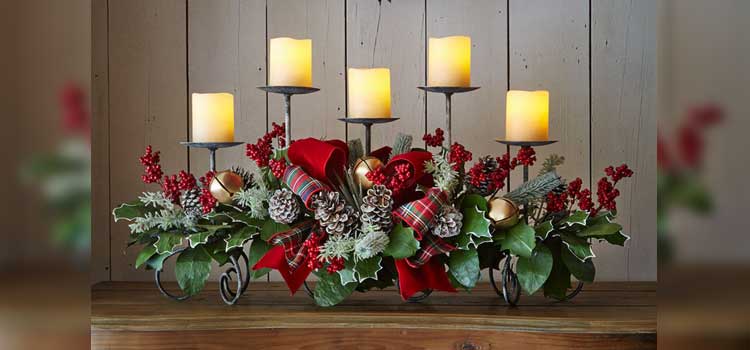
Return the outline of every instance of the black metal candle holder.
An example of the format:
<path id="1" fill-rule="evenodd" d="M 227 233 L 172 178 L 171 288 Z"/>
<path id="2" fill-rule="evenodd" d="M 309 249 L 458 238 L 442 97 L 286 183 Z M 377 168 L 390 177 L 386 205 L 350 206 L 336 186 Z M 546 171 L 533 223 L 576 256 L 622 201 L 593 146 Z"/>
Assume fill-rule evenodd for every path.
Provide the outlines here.
<path id="1" fill-rule="evenodd" d="M 446 113 L 446 120 L 445 124 L 447 136 L 448 146 L 452 145 L 452 104 L 451 99 L 453 94 L 457 93 L 461 93 L 473 91 L 479 89 L 479 87 L 450 87 L 428 86 L 421 86 L 417 88 L 426 92 L 441 93 L 445 95 L 446 103 L 445 109 Z"/>
<path id="2" fill-rule="evenodd" d="M 292 95 L 303 94 L 307 94 L 319 91 L 319 88 L 295 86 L 262 86 L 257 88 L 270 93 L 283 94 L 285 103 L 285 139 L 287 145 L 291 144 L 292 139 L 291 136 L 291 99 Z"/>
<path id="3" fill-rule="evenodd" d="M 507 303 L 512 306 L 516 306 L 520 298 L 521 290 L 517 275 L 513 270 L 512 257 L 507 252 L 503 251 L 496 262 L 497 267 L 501 272 L 501 276 L 500 287 L 498 287 L 494 277 L 494 265 L 490 267 L 489 276 L 491 284 L 497 295 L 504 298 Z M 515 141 L 500 139 L 495 139 L 496 142 L 506 145 L 506 151 L 510 159 L 510 150 L 511 146 L 524 147 L 537 147 L 552 144 L 557 142 L 556 140 L 536 141 Z M 576 296 L 583 288 L 583 282 L 579 281 L 577 286 L 574 290 L 558 301 L 569 300 Z M 529 173 L 529 166 L 523 165 L 523 179 L 524 183 L 528 181 Z M 510 177 L 507 180 L 507 188 L 510 192 Z"/>
<path id="4" fill-rule="evenodd" d="M 380 124 L 389 123 L 399 120 L 401 118 L 386 117 L 381 118 L 341 118 L 337 119 L 346 123 L 360 124 L 364 125 L 365 129 L 365 152 L 368 156 L 371 152 L 371 129 L 372 125 L 376 124 Z"/>
<path id="5" fill-rule="evenodd" d="M 204 148 L 209 150 L 209 169 L 214 172 L 216 171 L 216 151 L 219 149 L 232 147 L 244 144 L 244 142 L 180 142 L 180 144 L 186 146 L 190 148 Z"/>

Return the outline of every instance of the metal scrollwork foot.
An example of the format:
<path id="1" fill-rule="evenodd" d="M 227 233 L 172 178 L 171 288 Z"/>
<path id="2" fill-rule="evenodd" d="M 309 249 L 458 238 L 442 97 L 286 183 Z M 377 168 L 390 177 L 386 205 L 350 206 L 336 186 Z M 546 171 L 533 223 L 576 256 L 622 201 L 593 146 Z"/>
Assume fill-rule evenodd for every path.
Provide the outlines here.
<path id="1" fill-rule="evenodd" d="M 240 250 L 239 255 L 243 260 L 243 264 L 240 264 L 238 257 L 234 255 L 230 255 L 231 266 L 220 276 L 220 287 L 219 289 L 222 300 L 229 305 L 234 305 L 244 293 L 248 286 L 250 281 L 249 260 L 244 251 Z M 236 285 L 234 289 L 230 286 L 233 279 L 232 275 L 235 275 L 236 279 Z M 245 266 L 245 270 L 244 274 L 241 266 Z"/>
<path id="2" fill-rule="evenodd" d="M 518 278 L 512 267 L 512 259 L 510 255 L 505 254 L 504 263 L 501 270 L 501 285 L 499 288 L 494 277 L 494 268 L 490 267 L 489 275 L 492 286 L 497 295 L 501 296 L 510 306 L 516 306 L 520 298 L 521 290 Z M 498 262 L 498 267 L 503 260 L 502 256 Z"/>
<path id="3" fill-rule="evenodd" d="M 184 294 L 186 295 L 178 295 L 172 294 L 166 290 L 163 286 L 161 282 L 161 274 L 163 270 L 163 267 L 155 271 L 155 282 L 161 294 L 173 300 L 182 301 L 190 298 L 190 295 Z M 174 256 L 180 253 L 186 249 L 180 249 L 173 252 L 164 259 L 165 261 Z"/>

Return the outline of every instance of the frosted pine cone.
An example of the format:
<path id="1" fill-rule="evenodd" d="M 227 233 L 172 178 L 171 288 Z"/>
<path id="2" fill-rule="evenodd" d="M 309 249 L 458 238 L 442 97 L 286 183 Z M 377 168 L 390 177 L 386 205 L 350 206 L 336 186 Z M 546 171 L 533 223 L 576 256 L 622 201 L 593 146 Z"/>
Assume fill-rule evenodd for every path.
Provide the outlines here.
<path id="1" fill-rule="evenodd" d="M 229 170 L 239 175 L 243 180 L 243 189 L 248 189 L 252 187 L 254 183 L 254 179 L 252 174 L 245 169 L 237 166 L 234 166 Z"/>
<path id="2" fill-rule="evenodd" d="M 276 190 L 269 200 L 269 216 L 275 221 L 282 224 L 291 224 L 298 218 L 301 212 L 301 205 L 295 194 L 291 191 L 287 189 L 279 189 L 281 190 Z"/>
<path id="3" fill-rule="evenodd" d="M 188 216 L 195 217 L 202 215 L 202 207 L 200 201 L 201 192 L 198 188 L 194 188 L 183 192 L 180 197 L 180 205 Z"/>
<path id="4" fill-rule="evenodd" d="M 445 206 L 438 217 L 434 229 L 433 227 L 433 232 L 436 236 L 444 238 L 456 236 L 461 232 L 462 224 L 463 214 L 452 206 Z"/>
<path id="5" fill-rule="evenodd" d="M 313 202 L 315 209 L 315 218 L 326 231 L 330 235 L 350 235 L 358 224 L 358 219 L 356 211 L 350 206 L 346 202 L 339 192 L 320 192 L 316 196 Z"/>
<path id="6" fill-rule="evenodd" d="M 361 209 L 362 214 L 361 219 L 363 223 L 371 225 L 377 230 L 384 232 L 389 232 L 392 227 L 392 210 L 393 200 L 391 196 L 393 192 L 382 185 L 375 185 L 367 191 L 367 195 L 363 197 Z"/>
<path id="7" fill-rule="evenodd" d="M 490 174 L 494 172 L 498 169 L 498 162 L 494 157 L 486 156 L 479 159 L 481 166 L 479 174 L 474 175 L 480 177 L 476 179 L 469 179 L 469 182 L 474 184 L 472 187 L 482 196 L 488 196 L 492 194 L 496 189 L 493 187 L 495 186 L 492 182 Z M 471 177 L 471 174 L 468 176 Z"/>

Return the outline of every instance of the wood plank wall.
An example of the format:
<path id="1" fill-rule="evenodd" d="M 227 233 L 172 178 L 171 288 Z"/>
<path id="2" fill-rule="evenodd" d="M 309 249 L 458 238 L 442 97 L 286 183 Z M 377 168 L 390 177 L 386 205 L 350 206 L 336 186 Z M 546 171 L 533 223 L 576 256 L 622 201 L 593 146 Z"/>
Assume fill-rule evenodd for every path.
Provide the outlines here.
<path id="1" fill-rule="evenodd" d="M 184 168 L 199 174 L 207 169 L 205 152 L 188 151 L 177 143 L 189 138 L 189 93 L 227 90 L 235 94 L 236 128 L 238 140 L 254 142 L 272 123 L 282 121 L 282 98 L 255 89 L 266 82 L 267 39 L 282 36 L 313 39 L 313 80 L 320 93 L 293 97 L 294 137 L 359 138 L 363 132 L 357 125 L 347 127 L 334 119 L 346 115 L 346 67 L 390 67 L 392 76 L 393 114 L 403 120 L 375 129 L 373 141 L 376 145 L 390 144 L 398 131 L 413 134 L 418 141 L 423 133 L 443 126 L 444 101 L 441 96 L 427 96 L 415 87 L 426 83 L 426 38 L 462 34 L 472 36 L 472 83 L 482 89 L 454 97 L 454 139 L 465 144 L 476 156 L 501 153 L 504 149 L 491 140 L 504 134 L 505 91 L 509 88 L 551 90 L 551 137 L 562 141 L 538 150 L 540 160 L 553 152 L 565 155 L 567 162 L 560 172 L 568 179 L 580 177 L 594 186 L 606 165 L 626 162 L 636 169 L 636 176 L 621 188 L 620 219 L 632 237 L 627 248 L 597 246 L 599 280 L 656 280 L 655 185 L 656 104 L 655 1 L 529 0 L 380 0 L 93 0 L 93 54 L 95 119 L 94 142 L 95 170 L 108 180 L 95 182 L 96 203 L 112 207 L 146 189 L 139 180 L 138 156 L 149 143 L 161 151 L 165 170 L 172 173 Z M 127 225 L 112 223 L 108 211 L 94 211 L 94 268 L 104 270 L 100 278 L 115 280 L 150 280 L 152 274 L 133 270 L 134 253 L 124 255 Z M 250 164 L 239 147 L 220 154 L 219 167 Z"/>

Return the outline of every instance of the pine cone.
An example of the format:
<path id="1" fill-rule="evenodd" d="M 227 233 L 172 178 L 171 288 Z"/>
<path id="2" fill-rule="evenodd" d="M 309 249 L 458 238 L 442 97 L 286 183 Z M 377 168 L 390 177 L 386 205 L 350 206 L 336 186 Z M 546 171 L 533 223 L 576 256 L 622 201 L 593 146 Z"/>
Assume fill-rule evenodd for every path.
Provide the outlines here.
<path id="1" fill-rule="evenodd" d="M 330 235 L 350 235 L 357 226 L 358 222 L 357 212 L 350 206 L 346 202 L 339 192 L 320 192 L 316 196 L 313 203 L 315 208 L 315 218 L 326 231 Z"/>
<path id="2" fill-rule="evenodd" d="M 481 173 L 486 174 L 492 173 L 497 170 L 499 165 L 497 161 L 494 157 L 490 156 L 485 156 L 479 159 L 479 161 L 482 164 Z M 476 192 L 483 196 L 488 196 L 492 194 L 495 189 L 491 188 L 492 185 L 488 175 L 485 180 L 480 180 L 479 186 L 472 186 Z"/>
<path id="3" fill-rule="evenodd" d="M 180 205 L 188 216 L 198 216 L 202 215 L 202 207 L 200 201 L 201 192 L 198 188 L 194 188 L 183 192 L 180 197 Z"/>
<path id="4" fill-rule="evenodd" d="M 269 216 L 275 221 L 282 224 L 291 224 L 298 218 L 302 210 L 300 202 L 292 191 L 285 189 L 281 189 L 275 191 L 269 200 Z"/>
<path id="5" fill-rule="evenodd" d="M 375 185 L 367 191 L 367 195 L 363 197 L 363 203 L 361 207 L 361 219 L 363 223 L 374 226 L 375 229 L 385 233 L 390 232 L 392 225 L 392 204 L 393 206 L 392 192 L 383 185 Z"/>
<path id="6" fill-rule="evenodd" d="M 230 171 L 235 173 L 239 175 L 243 180 L 243 189 L 247 190 L 248 189 L 253 186 L 254 182 L 254 178 L 252 174 L 245 169 L 237 166 L 230 167 Z"/>
<path id="7" fill-rule="evenodd" d="M 461 230 L 463 217 L 462 213 L 452 206 L 444 206 L 436 221 L 435 227 L 433 229 L 433 234 L 439 237 L 446 238 L 455 236 L 459 234 Z"/>

